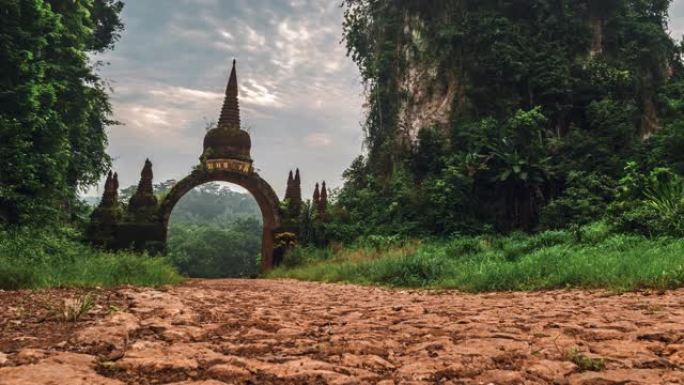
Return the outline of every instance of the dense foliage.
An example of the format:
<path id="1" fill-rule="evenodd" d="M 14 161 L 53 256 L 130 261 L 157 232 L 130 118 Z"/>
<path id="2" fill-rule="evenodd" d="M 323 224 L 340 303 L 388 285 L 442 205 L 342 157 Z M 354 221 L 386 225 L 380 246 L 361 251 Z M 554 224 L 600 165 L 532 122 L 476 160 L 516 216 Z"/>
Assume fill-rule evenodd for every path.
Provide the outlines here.
<path id="1" fill-rule="evenodd" d="M 190 277 L 203 278 L 247 277 L 256 276 L 260 272 L 258 260 L 261 249 L 261 238 L 262 224 L 255 218 L 248 218 L 222 224 L 191 224 L 187 222 L 172 222 L 169 229 L 168 250 L 168 255 L 171 261 L 179 270 L 183 274 Z"/>
<path id="2" fill-rule="evenodd" d="M 259 273 L 258 257 L 261 250 L 262 222 L 260 210 L 254 198 L 247 194 L 233 191 L 228 187 L 213 183 L 209 183 L 192 190 L 182 198 L 174 208 L 170 222 L 168 244 L 168 255 L 173 264 L 186 276 L 202 278 L 245 277 L 253 276 Z"/>
<path id="3" fill-rule="evenodd" d="M 268 275 L 274 277 L 331 282 L 342 282 L 404 287 L 448 288 L 474 292 L 516 290 L 541 290 L 573 287 L 578 288 L 606 288 L 615 290 L 658 289 L 678 288 L 684 285 L 684 239 L 667 237 L 649 238 L 639 235 L 616 234 L 605 223 L 598 223 L 572 230 L 553 230 L 532 235 L 516 233 L 507 236 L 495 235 L 462 236 L 426 241 L 422 243 L 406 242 L 393 238 L 375 236 L 359 240 L 349 247 L 341 249 L 298 249 L 288 255 L 283 266 Z"/>
<path id="4" fill-rule="evenodd" d="M 156 286 L 181 282 L 182 278 L 167 259 L 129 253 L 108 253 L 93 249 L 83 243 L 78 233 L 68 229 L 47 231 L 23 228 L 0 230 L 0 289 L 11 289 L 59 287 L 112 287 L 124 285 Z"/>
<path id="5" fill-rule="evenodd" d="M 540 230 L 580 226 L 608 215 L 627 216 L 620 229 L 636 228 L 637 208 L 608 208 L 616 202 L 627 199 L 621 189 L 630 172 L 646 176 L 665 167 L 676 173 L 684 173 L 684 75 L 679 48 L 666 32 L 669 0 L 650 1 L 636 0 L 575 1 L 549 0 L 470 1 L 460 0 L 347 0 L 344 30 L 348 51 L 359 67 L 367 89 L 367 119 L 365 125 L 368 156 L 358 158 L 347 171 L 328 230 L 333 239 L 350 240 L 358 234 L 402 234 L 412 236 L 520 230 Z M 413 127 L 404 118 L 407 110 L 422 108 L 416 95 L 434 93 L 435 98 L 452 95 L 448 123 Z M 643 198 L 629 197 L 644 212 L 653 209 Z M 682 231 L 675 224 L 667 233 Z M 646 227 L 663 228 L 652 221 Z M 629 161 L 637 163 L 625 171 Z M 682 195 L 670 197 L 681 202 Z"/>
<path id="6" fill-rule="evenodd" d="M 105 85 L 91 63 L 88 54 L 112 48 L 123 28 L 119 16 L 124 3 L 117 0 L 0 0 L 0 123 L 0 223 L 18 224 L 55 222 L 68 216 L 76 210 L 78 192 L 80 188 L 96 183 L 109 166 L 110 160 L 105 151 L 107 142 L 105 127 L 110 124 L 110 107 Z"/>
<path id="7" fill-rule="evenodd" d="M 96 71 L 99 63 L 91 63 L 89 55 L 113 48 L 123 27 L 119 17 L 123 4 L 120 0 L 0 0 L 0 289 L 35 288 L 62 286 L 78 286 L 159 285 L 179 282 L 181 278 L 166 259 L 123 253 L 112 254 L 93 249 L 85 245 L 74 220 L 85 212 L 86 207 L 79 202 L 78 194 L 81 189 L 94 184 L 109 167 L 110 159 L 105 151 L 107 142 L 105 127 L 113 123 L 109 118 L 111 112 L 105 84 Z"/>
<path id="8" fill-rule="evenodd" d="M 225 224 L 234 222 L 240 219 L 253 219 L 261 221 L 261 212 L 256 201 L 249 193 L 234 191 L 230 187 L 216 183 L 207 183 L 188 192 L 177 204 L 174 208 L 172 218 L 174 222 L 182 222 L 192 224 Z M 157 186 L 156 191 L 164 193 L 163 189 Z"/>

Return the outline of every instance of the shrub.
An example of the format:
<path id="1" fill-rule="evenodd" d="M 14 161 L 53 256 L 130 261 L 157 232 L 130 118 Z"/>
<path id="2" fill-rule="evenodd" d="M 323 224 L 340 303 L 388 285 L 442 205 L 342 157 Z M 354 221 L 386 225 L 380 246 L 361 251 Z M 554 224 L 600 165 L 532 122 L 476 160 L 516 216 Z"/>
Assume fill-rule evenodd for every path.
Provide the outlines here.
<path id="1" fill-rule="evenodd" d="M 613 217 L 616 229 L 620 231 L 636 233 L 652 236 L 661 235 L 684 236 L 684 179 L 665 168 L 657 168 L 647 173 L 640 172 L 634 162 L 628 164 L 625 177 L 621 179 L 616 200 L 610 207 L 610 213 Z"/>
<path id="2" fill-rule="evenodd" d="M 282 266 L 287 268 L 291 268 L 301 266 L 311 262 L 316 259 L 319 259 L 321 254 L 328 249 L 318 249 L 310 247 L 296 247 L 286 252 L 284 257 L 282 261 Z"/>
<path id="3" fill-rule="evenodd" d="M 399 252 L 395 249 L 366 254 L 350 249 L 340 249 L 321 259 L 315 250 L 300 250 L 300 264 L 293 268 L 281 268 L 271 272 L 270 276 L 329 282 L 345 282 L 407 287 L 450 288 L 474 292 L 510 290 L 537 290 L 573 287 L 584 288 L 606 288 L 616 290 L 629 290 L 645 288 L 674 288 L 684 286 L 684 240 L 665 237 L 649 238 L 636 234 L 614 234 L 607 223 L 596 223 L 577 230 L 582 236 L 579 242 L 573 231 L 549 231 L 534 235 L 518 233 L 507 236 L 461 236 L 446 240 L 436 240 L 414 243 L 417 247 Z M 325 253 L 332 253 L 329 248 Z"/>
<path id="4" fill-rule="evenodd" d="M 39 288 L 69 286 L 96 287 L 126 285 L 155 286 L 180 282 L 181 278 L 166 259 L 126 253 L 108 253 L 93 249 L 79 242 L 77 233 L 71 229 L 53 229 L 24 228 L 0 230 L 0 289 L 10 289 Z"/>
<path id="5" fill-rule="evenodd" d="M 594 222 L 601 219 L 605 213 L 609 202 L 614 198 L 616 182 L 607 176 L 581 172 L 570 172 L 567 178 L 565 190 L 560 196 L 554 199 L 542 209 L 540 224 L 543 229 L 562 229 Z"/>
<path id="6" fill-rule="evenodd" d="M 383 282 L 392 286 L 409 287 L 422 287 L 430 285 L 441 277 L 446 266 L 446 262 L 443 258 L 431 257 L 424 254 L 416 254 L 411 255 L 392 260 L 382 260 L 376 263 L 373 267 L 373 282 Z"/>

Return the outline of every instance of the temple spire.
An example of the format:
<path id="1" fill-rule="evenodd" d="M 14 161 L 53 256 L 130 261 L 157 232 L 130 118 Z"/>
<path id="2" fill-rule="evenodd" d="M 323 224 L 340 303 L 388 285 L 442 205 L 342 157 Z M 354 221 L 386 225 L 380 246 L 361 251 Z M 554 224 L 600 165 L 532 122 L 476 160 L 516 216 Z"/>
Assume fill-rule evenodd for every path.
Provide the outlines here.
<path id="1" fill-rule="evenodd" d="M 298 168 L 297 167 L 293 183 L 293 200 L 299 209 L 299 207 L 301 207 L 302 200 L 301 185 L 301 181 L 300 172 Z"/>
<path id="2" fill-rule="evenodd" d="M 293 172 L 291 171 L 290 170 L 287 182 L 287 186 L 285 194 L 285 200 L 292 200 L 293 194 L 293 187 L 294 181 Z"/>
<path id="3" fill-rule="evenodd" d="M 114 191 L 116 197 L 118 200 L 118 194 L 119 184 L 118 177 L 118 173 L 115 172 L 113 175 L 112 183 L 112 187 Z"/>
<path id="4" fill-rule="evenodd" d="M 319 203 L 318 206 L 318 210 L 319 214 L 324 214 L 327 210 L 328 198 L 328 194 L 327 190 L 326 183 L 327 182 L 323 181 L 321 186 Z"/>
<path id="5" fill-rule="evenodd" d="M 224 102 L 221 112 L 218 124 L 218 127 L 222 129 L 240 129 L 240 115 L 238 99 L 238 88 L 236 70 L 236 60 L 233 60 L 233 65 L 228 84 L 226 90 Z"/>
<path id="6" fill-rule="evenodd" d="M 113 186 L 114 186 L 113 181 L 113 175 L 111 169 L 108 173 L 104 186 L 104 192 L 101 201 L 100 206 L 105 207 L 109 207 L 114 203 L 112 199 L 113 198 L 112 194 Z"/>
<path id="7" fill-rule="evenodd" d="M 313 202 L 316 208 L 318 206 L 320 202 L 320 194 L 319 185 L 317 182 L 315 185 L 315 189 L 313 195 Z"/>
<path id="8" fill-rule="evenodd" d="M 145 164 L 141 172 L 141 178 L 139 182 L 137 190 L 129 200 L 128 211 L 138 218 L 148 214 L 144 211 L 150 210 L 154 211 L 158 202 L 157 203 L 157 198 L 154 194 L 152 164 L 149 159 L 146 159 Z"/>

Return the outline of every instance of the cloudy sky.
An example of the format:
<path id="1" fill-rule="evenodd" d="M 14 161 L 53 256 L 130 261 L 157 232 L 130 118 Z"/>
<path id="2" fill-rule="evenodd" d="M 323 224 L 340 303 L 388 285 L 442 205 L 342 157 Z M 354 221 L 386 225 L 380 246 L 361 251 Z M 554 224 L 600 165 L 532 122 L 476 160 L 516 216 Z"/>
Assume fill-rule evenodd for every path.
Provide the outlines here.
<path id="1" fill-rule="evenodd" d="M 123 15 L 126 29 L 115 50 L 95 58 L 107 64 L 99 70 L 113 89 L 114 118 L 124 124 L 110 128 L 109 153 L 114 157 L 114 168 L 119 172 L 122 186 L 137 183 L 140 169 L 148 156 L 153 162 L 156 181 L 182 178 L 198 163 L 206 126 L 217 120 L 232 58 L 237 58 L 243 126 L 251 132 L 253 157 L 261 175 L 283 196 L 288 170 L 298 167 L 302 169 L 304 194 L 309 195 L 316 181 L 327 180 L 330 185 L 340 186 L 342 172 L 362 150 L 363 90 L 357 70 L 340 43 L 343 11 L 339 6 L 340 0 L 128 0 Z M 684 0 L 675 0 L 671 13 L 671 34 L 678 39 L 684 34 Z"/>
<path id="2" fill-rule="evenodd" d="M 340 43 L 343 12 L 336 0 L 128 0 L 122 17 L 127 27 L 115 50 L 95 58 L 109 64 L 99 70 L 113 88 L 114 118 L 124 125 L 111 127 L 109 152 L 114 159 L 114 168 L 119 172 L 122 186 L 138 183 L 139 171 L 146 157 L 152 159 L 156 181 L 183 177 L 198 163 L 206 127 L 218 118 L 232 59 L 237 58 L 243 127 L 250 131 L 253 143 L 252 156 L 261 175 L 273 185 L 279 195 L 284 194 L 288 170 L 298 167 L 302 170 L 304 190 L 307 195 L 313 190 L 312 184 L 324 179 L 334 186 L 339 184 L 342 172 L 362 150 L 362 88 L 357 70 Z"/>

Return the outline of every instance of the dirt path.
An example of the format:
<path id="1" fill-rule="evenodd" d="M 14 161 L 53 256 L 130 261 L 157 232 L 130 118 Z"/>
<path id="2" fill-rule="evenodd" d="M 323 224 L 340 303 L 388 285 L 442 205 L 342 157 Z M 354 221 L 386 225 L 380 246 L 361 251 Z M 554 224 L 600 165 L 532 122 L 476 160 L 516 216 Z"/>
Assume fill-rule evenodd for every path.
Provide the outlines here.
<path id="1" fill-rule="evenodd" d="M 197 281 L 165 290 L 127 288 L 114 291 L 98 291 L 96 305 L 76 322 L 65 321 L 62 298 L 83 298 L 82 293 L 71 291 L 0 293 L 0 385 L 35 384 L 103 385 L 128 384 L 585 384 L 684 384 L 684 291 L 614 295 L 604 293 L 566 292 L 472 295 L 391 290 L 353 286 L 261 280 Z"/>

